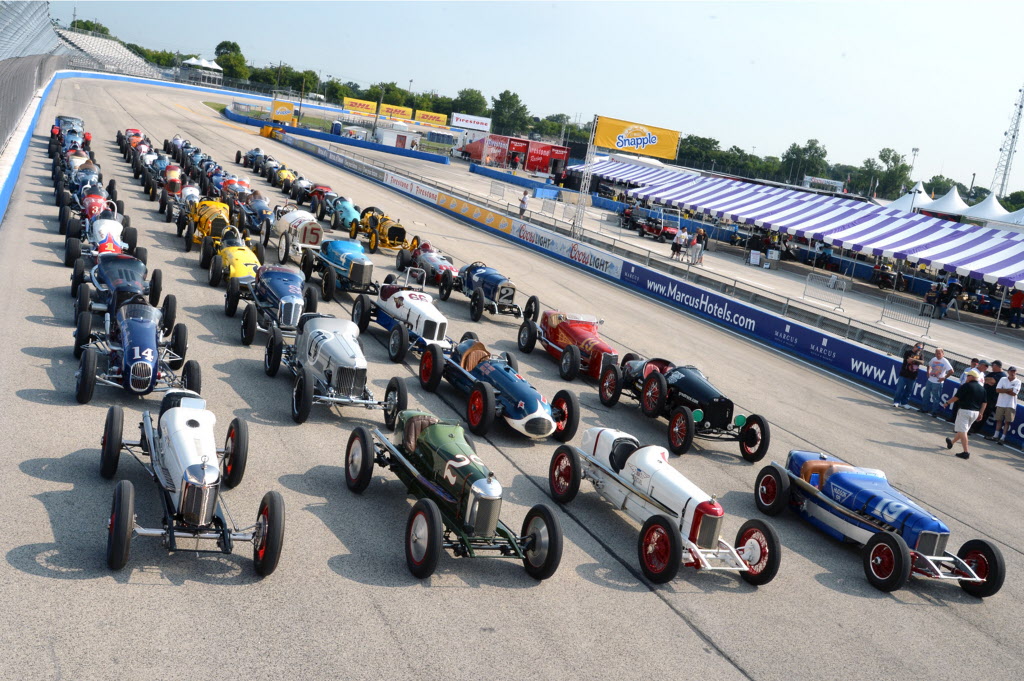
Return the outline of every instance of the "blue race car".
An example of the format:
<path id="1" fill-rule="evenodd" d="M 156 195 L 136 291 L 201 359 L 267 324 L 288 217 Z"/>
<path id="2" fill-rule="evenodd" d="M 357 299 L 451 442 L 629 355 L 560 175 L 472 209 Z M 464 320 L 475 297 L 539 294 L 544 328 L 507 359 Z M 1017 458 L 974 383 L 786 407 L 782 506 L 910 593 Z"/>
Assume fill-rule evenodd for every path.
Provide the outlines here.
<path id="1" fill-rule="evenodd" d="M 951 531 L 942 521 L 891 486 L 882 471 L 854 466 L 823 453 L 792 450 L 784 467 L 775 462 L 759 471 L 754 492 L 756 506 L 767 515 L 776 515 L 789 506 L 810 523 L 836 539 L 855 542 L 864 546 L 863 565 L 869 583 L 886 593 L 901 588 L 912 574 L 943 580 L 957 580 L 964 591 L 978 598 L 992 596 L 1001 588 L 1005 575 L 1005 563 L 999 548 L 985 539 L 972 539 L 963 544 L 954 556 L 946 547 Z"/>
<path id="2" fill-rule="evenodd" d="M 240 301 L 248 301 L 244 309 L 240 330 L 242 344 L 248 346 L 252 344 L 259 328 L 272 334 L 276 328 L 285 337 L 294 338 L 300 317 L 305 312 L 314 313 L 317 309 L 317 299 L 312 289 L 305 287 L 302 274 L 290 268 L 268 265 L 263 265 L 257 269 L 253 277 L 233 277 L 229 279 L 225 299 L 225 315 L 234 318 Z"/>
<path id="3" fill-rule="evenodd" d="M 518 364 L 514 355 L 506 352 L 499 356 L 493 356 L 472 332 L 467 332 L 447 357 L 439 345 L 429 345 L 420 357 L 419 373 L 420 385 L 429 392 L 436 391 L 443 377 L 467 397 L 467 421 L 473 434 L 486 435 L 498 415 L 502 416 L 513 429 L 534 440 L 550 436 L 561 442 L 571 440 L 578 428 L 580 409 L 577 396 L 570 391 L 560 390 L 550 402 L 523 377 L 518 372 Z"/>
<path id="4" fill-rule="evenodd" d="M 304 249 L 301 263 L 301 267 L 307 282 L 311 280 L 314 273 L 320 274 L 322 299 L 326 302 L 333 300 L 337 291 L 375 294 L 379 293 L 379 285 L 372 280 L 373 264 L 370 258 L 366 255 L 361 242 L 350 240 L 324 240 L 319 251 L 312 249 Z"/>
<path id="5" fill-rule="evenodd" d="M 353 223 L 358 224 L 360 220 L 360 209 L 349 199 L 339 195 L 333 191 L 327 191 L 321 199 L 315 196 L 311 198 L 309 211 L 320 221 L 328 220 L 332 230 L 350 230 Z"/>
<path id="6" fill-rule="evenodd" d="M 450 271 L 442 272 L 439 287 L 439 296 L 442 301 L 447 301 L 453 291 L 458 291 L 469 297 L 471 302 L 470 312 L 472 321 L 480 321 L 485 310 L 497 315 L 510 315 L 517 319 L 525 317 L 536 323 L 539 313 L 539 299 L 535 296 L 530 296 L 524 309 L 514 302 L 516 287 L 511 281 L 497 270 L 480 261 L 476 261 L 460 269 L 457 276 L 453 277 Z"/>

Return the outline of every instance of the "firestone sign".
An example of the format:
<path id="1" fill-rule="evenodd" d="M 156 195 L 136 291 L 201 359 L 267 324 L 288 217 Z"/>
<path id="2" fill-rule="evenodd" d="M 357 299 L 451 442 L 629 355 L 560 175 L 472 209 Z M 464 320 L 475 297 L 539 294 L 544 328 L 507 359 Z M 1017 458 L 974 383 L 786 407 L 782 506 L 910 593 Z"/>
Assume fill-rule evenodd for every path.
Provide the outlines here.
<path id="1" fill-rule="evenodd" d="M 490 118 L 459 113 L 452 113 L 450 126 L 454 127 L 490 132 L 491 122 Z"/>

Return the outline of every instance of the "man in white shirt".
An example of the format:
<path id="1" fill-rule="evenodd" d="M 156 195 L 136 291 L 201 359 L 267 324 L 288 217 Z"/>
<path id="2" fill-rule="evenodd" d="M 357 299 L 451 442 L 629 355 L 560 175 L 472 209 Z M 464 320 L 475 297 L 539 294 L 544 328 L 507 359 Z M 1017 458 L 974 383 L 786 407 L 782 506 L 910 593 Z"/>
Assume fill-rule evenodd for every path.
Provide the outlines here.
<path id="1" fill-rule="evenodd" d="M 938 419 L 941 406 L 941 393 L 944 382 L 953 372 L 953 368 L 949 361 L 944 357 L 944 349 L 936 348 L 934 356 L 927 364 L 928 379 L 922 394 L 923 403 L 922 411 Z"/>
<path id="2" fill-rule="evenodd" d="M 1015 416 L 1017 396 L 1021 388 L 1021 380 L 1017 378 L 1015 367 L 1011 366 L 1007 370 L 1007 375 L 1000 379 L 996 387 L 997 399 L 995 414 L 995 423 L 994 438 L 999 445 L 1004 445 L 1006 436 L 1010 432 Z M 999 433 L 1002 425 L 1002 434 Z"/>

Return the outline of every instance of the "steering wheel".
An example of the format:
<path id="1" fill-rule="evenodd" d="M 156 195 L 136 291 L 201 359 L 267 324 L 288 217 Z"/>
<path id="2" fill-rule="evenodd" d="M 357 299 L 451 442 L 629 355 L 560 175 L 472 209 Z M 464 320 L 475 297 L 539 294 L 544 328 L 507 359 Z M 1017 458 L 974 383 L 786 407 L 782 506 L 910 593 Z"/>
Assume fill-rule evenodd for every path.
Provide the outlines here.
<path id="1" fill-rule="evenodd" d="M 470 267 L 480 266 L 481 267 L 486 267 L 485 263 L 481 261 L 476 261 L 472 263 L 471 262 Z"/>

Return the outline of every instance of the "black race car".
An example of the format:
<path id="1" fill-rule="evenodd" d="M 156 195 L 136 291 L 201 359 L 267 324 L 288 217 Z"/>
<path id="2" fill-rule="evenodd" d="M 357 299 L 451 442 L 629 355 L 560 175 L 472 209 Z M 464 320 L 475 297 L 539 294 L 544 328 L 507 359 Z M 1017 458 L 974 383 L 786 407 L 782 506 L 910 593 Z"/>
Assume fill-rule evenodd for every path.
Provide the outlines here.
<path id="1" fill-rule="evenodd" d="M 669 426 L 668 438 L 670 451 L 676 455 L 688 452 L 694 437 L 739 441 L 742 458 L 755 463 L 766 455 L 770 442 L 769 424 L 762 416 L 734 414 L 734 405 L 694 365 L 678 366 L 665 359 L 646 359 L 629 352 L 623 358 L 620 366 L 610 365 L 602 372 L 598 388 L 600 400 L 605 406 L 612 407 L 617 403 L 621 395 L 625 393 L 637 400 L 644 415 L 652 418 L 667 417 Z"/>

